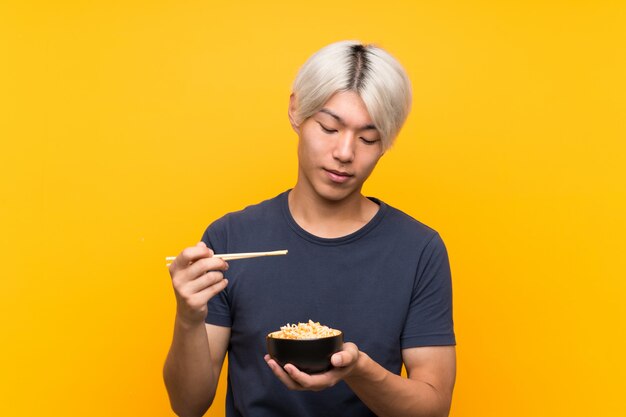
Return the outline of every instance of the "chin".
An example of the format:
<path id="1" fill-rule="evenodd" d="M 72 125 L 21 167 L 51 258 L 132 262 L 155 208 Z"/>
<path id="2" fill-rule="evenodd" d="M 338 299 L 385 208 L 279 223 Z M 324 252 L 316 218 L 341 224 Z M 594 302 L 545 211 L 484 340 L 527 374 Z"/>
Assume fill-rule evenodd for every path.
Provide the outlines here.
<path id="1" fill-rule="evenodd" d="M 324 184 L 324 185 L 315 188 L 316 193 L 322 198 L 329 201 L 334 202 L 338 202 L 342 201 L 356 193 L 358 194 L 359 190 L 351 187 L 347 188 L 333 186 Z"/>

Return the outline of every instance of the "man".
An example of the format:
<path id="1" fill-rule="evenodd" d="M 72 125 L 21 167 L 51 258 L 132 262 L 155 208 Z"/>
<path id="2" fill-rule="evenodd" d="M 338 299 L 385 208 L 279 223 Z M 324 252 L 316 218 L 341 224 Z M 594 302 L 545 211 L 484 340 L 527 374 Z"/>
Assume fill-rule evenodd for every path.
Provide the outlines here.
<path id="1" fill-rule="evenodd" d="M 446 416 L 449 412 L 455 377 L 455 355 L 449 263 L 444 244 L 435 231 L 381 201 L 361 195 L 362 186 L 397 135 L 409 112 L 411 100 L 410 83 L 400 64 L 383 49 L 354 42 L 338 42 L 321 49 L 304 64 L 295 81 L 288 109 L 290 123 L 298 136 L 298 178 L 294 188 L 264 202 L 227 215 L 210 225 L 197 245 L 183 250 L 169 268 L 178 305 L 173 340 L 164 368 L 164 377 L 173 410 L 180 416 L 202 416 L 214 399 L 220 369 L 228 351 L 227 416 Z M 286 323 L 306 322 L 310 319 L 343 331 L 346 342 L 341 351 L 332 356 L 333 370 L 310 376 L 288 363 L 282 368 L 265 353 L 265 336 Z M 239 260 L 228 263 L 211 255 L 215 253 L 266 251 L 288 248 L 288 256 Z M 400 376 L 402 363 L 406 367 L 408 378 Z"/>

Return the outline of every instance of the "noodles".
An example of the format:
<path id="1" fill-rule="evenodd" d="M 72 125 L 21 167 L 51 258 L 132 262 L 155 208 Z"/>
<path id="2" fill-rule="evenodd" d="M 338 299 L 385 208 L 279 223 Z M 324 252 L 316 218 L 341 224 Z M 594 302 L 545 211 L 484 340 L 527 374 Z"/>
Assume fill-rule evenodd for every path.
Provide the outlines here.
<path id="1" fill-rule="evenodd" d="M 335 336 L 341 333 L 339 330 L 329 328 L 329 327 L 322 325 L 318 322 L 314 322 L 310 319 L 308 323 L 288 324 L 284 326 L 281 326 L 281 330 L 271 333 L 269 337 L 285 339 L 315 339 Z"/>

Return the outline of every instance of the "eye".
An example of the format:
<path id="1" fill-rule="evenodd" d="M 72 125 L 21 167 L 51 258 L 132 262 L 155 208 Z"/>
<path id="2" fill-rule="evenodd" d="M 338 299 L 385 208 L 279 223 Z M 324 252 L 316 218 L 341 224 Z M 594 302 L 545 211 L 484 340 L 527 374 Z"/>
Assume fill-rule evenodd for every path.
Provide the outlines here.
<path id="1" fill-rule="evenodd" d="M 379 140 L 379 139 L 370 140 L 363 137 L 359 138 L 367 145 L 372 145 L 376 144 Z"/>
<path id="2" fill-rule="evenodd" d="M 329 134 L 338 132 L 336 131 L 338 130 L 328 128 L 326 127 L 322 124 L 318 122 L 319 125 L 324 132 Z"/>

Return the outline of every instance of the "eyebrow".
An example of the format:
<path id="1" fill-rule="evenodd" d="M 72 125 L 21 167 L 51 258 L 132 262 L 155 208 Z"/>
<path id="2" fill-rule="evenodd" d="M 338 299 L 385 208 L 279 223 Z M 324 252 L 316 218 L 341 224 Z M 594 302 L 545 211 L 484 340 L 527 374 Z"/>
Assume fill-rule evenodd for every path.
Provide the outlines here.
<path id="1" fill-rule="evenodd" d="M 319 110 L 319 112 L 327 114 L 331 116 L 344 126 L 346 126 L 346 124 L 344 120 L 339 116 L 330 110 L 325 108 L 323 108 Z M 359 128 L 358 130 L 377 130 L 376 126 L 373 124 L 368 124 Z"/>

